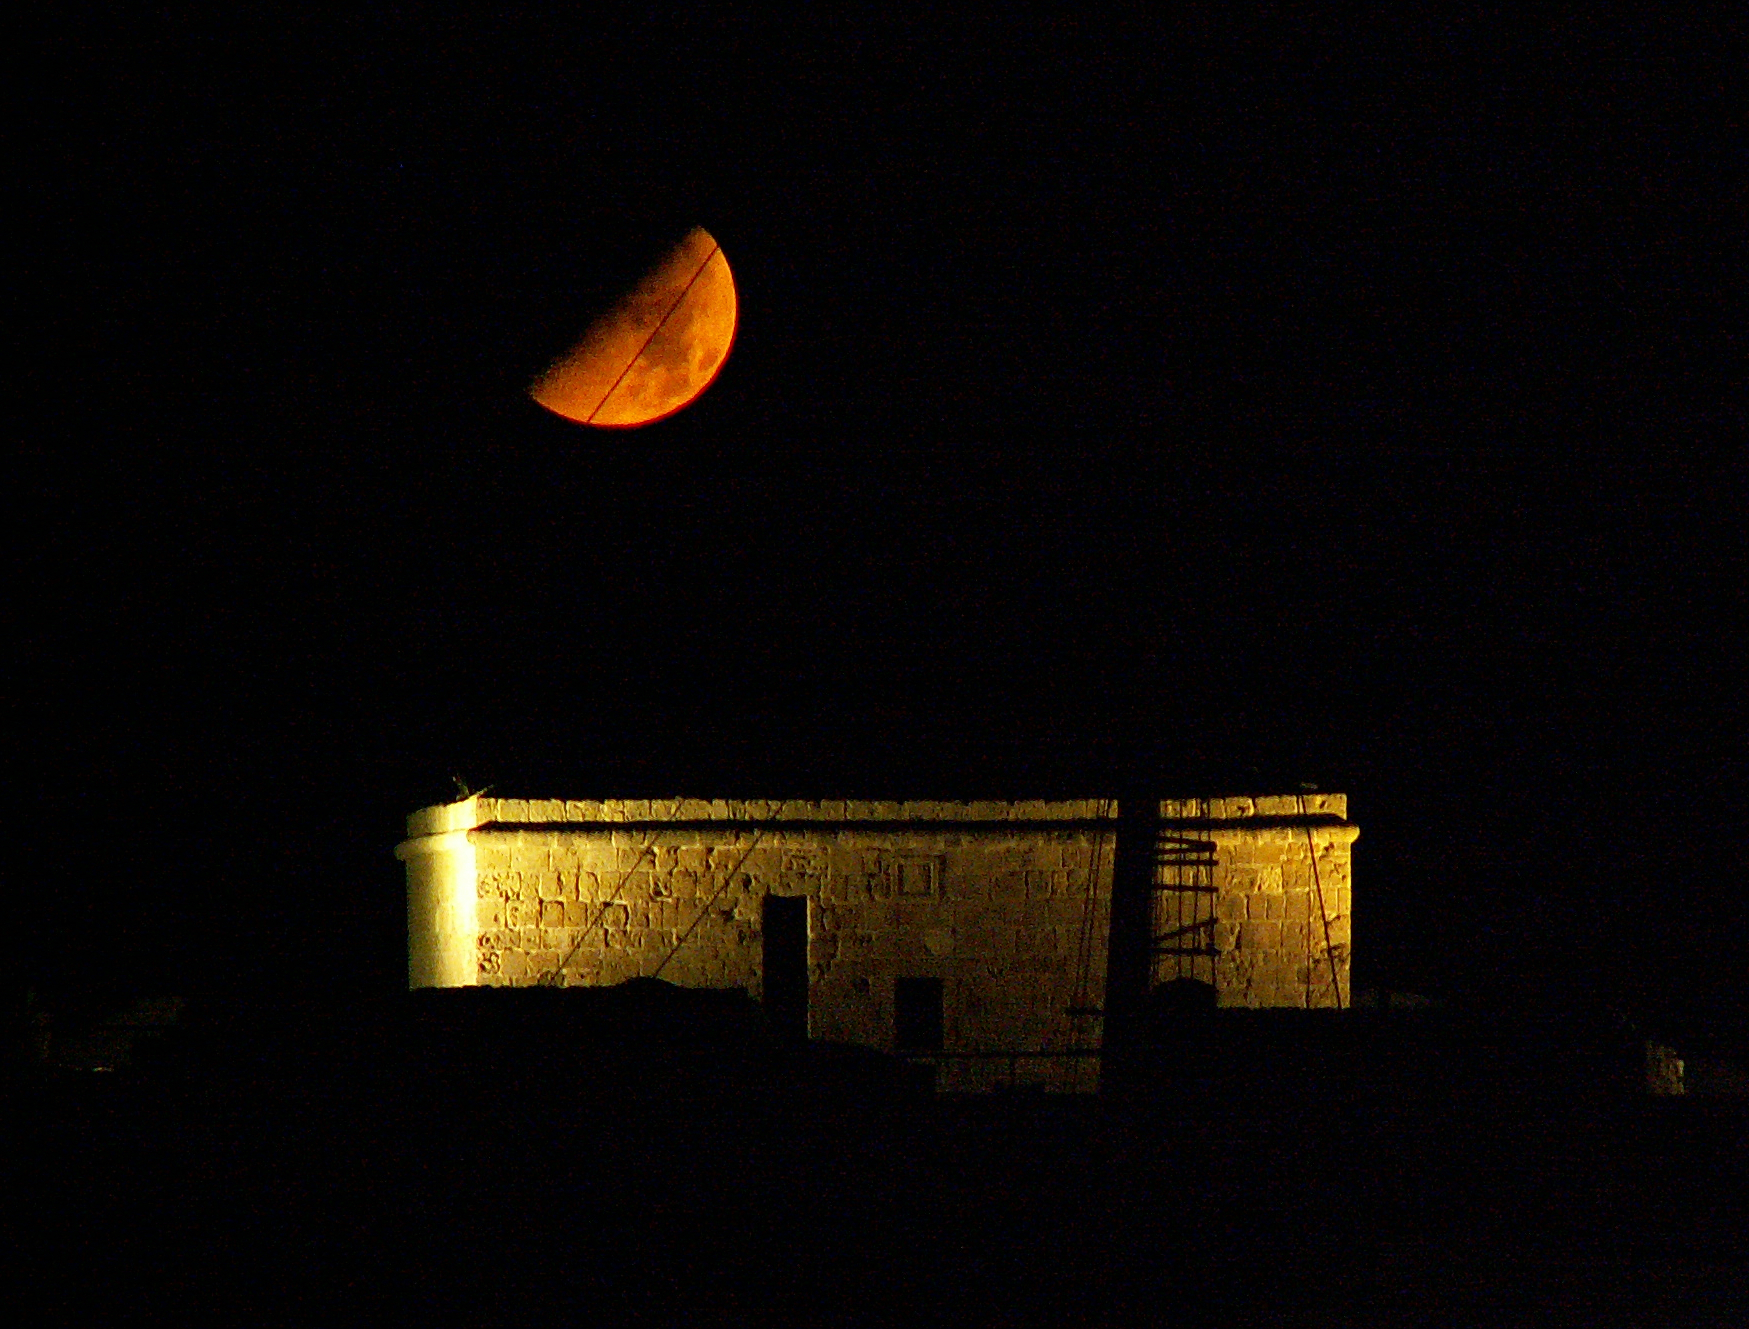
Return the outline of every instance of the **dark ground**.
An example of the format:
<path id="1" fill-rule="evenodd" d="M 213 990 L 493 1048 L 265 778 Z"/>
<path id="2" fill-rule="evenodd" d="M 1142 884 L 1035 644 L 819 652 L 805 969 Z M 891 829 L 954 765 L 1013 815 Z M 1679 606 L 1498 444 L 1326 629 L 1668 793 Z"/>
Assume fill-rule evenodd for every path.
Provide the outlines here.
<path id="1" fill-rule="evenodd" d="M 400 1009 L 342 1042 L 217 1031 L 127 1072 L 42 1079 L 14 1089 L 12 1243 L 56 1311 L 212 1312 L 231 1322 L 712 1323 L 1738 1325 L 1749 1310 L 1749 1160 L 1741 1101 L 1647 1098 L 1567 1081 L 1488 1075 L 1491 1052 L 1427 1029 L 1398 1048 L 1445 1039 L 1444 1070 L 1372 1080 L 1308 1077 L 1278 1059 L 1186 1091 L 1169 1080 L 1136 1103 L 1014 1094 L 959 1100 L 918 1096 L 880 1059 L 679 1038 L 654 1054 L 610 1037 L 563 1056 L 442 1037 Z"/>

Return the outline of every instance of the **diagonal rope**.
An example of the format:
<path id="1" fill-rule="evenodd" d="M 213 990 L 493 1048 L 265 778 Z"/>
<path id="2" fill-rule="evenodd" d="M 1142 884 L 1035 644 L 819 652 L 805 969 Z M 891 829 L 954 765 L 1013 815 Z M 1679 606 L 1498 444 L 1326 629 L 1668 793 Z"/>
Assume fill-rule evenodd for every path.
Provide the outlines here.
<path id="1" fill-rule="evenodd" d="M 729 886 L 756 846 L 765 831 L 761 828 L 756 830 L 746 849 L 726 875 L 723 882 L 700 909 L 692 922 L 664 958 L 651 977 L 657 977 L 689 938 L 715 902 Z"/>
<path id="2" fill-rule="evenodd" d="M 1105 831 L 1095 831 L 1093 852 L 1081 927 L 1077 945 L 1077 968 L 1075 986 L 1071 994 L 1071 1009 L 1085 1009 L 1090 999 L 1090 992 L 1093 940 L 1096 927 L 1098 883 L 1105 842 Z M 1109 800 L 1101 800 L 1098 816 L 1102 818 L 1108 815 Z"/>
<path id="3" fill-rule="evenodd" d="M 1311 827 L 1308 822 L 1305 826 L 1308 848 L 1318 905 L 1326 942 L 1326 955 L 1329 961 L 1332 975 L 1334 1001 L 1337 1009 L 1342 1010 L 1342 996 L 1339 971 L 1331 937 L 1329 916 L 1325 904 L 1317 861 L 1317 854 Z M 1304 793 L 1299 795 L 1299 806 L 1302 818 L 1307 816 Z"/>
<path id="4" fill-rule="evenodd" d="M 639 854 L 622 875 L 610 896 L 601 903 L 593 919 L 580 930 L 572 946 L 555 968 L 537 980 L 537 984 L 543 986 L 556 986 L 560 984 L 564 969 L 575 956 L 594 927 L 604 918 L 608 908 L 616 902 L 631 877 L 654 846 L 657 836 L 653 831 Z"/>

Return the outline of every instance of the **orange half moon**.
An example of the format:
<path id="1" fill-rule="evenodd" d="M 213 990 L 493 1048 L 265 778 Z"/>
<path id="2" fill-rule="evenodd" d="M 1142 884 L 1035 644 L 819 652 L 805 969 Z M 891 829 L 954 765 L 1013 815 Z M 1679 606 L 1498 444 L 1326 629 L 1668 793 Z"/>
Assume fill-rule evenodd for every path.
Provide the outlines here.
<path id="1" fill-rule="evenodd" d="M 711 384 L 727 357 L 737 327 L 738 303 L 730 268 L 717 242 L 701 228 L 695 228 L 623 299 L 589 329 L 575 347 L 557 360 L 535 383 L 529 393 L 538 404 L 567 419 L 599 427 L 638 427 L 672 415 L 693 401 Z"/>

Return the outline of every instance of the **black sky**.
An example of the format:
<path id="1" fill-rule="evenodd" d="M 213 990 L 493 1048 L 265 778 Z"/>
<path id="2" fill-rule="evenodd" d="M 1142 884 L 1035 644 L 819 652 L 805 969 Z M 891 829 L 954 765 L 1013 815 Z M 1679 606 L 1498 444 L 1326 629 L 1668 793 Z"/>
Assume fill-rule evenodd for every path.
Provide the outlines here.
<path id="1" fill-rule="evenodd" d="M 1120 768 L 1152 771 L 1165 792 L 1342 787 L 1362 828 L 1359 983 L 1616 1002 L 1683 1032 L 1741 1037 L 1747 987 L 1741 688 L 1743 122 L 1728 91 L 1736 32 L 1567 26 L 1058 23 L 754 26 L 722 21 L 448 21 L 402 9 L 385 18 L 71 20 L 43 34 L 24 152 L 18 553 L 19 887 L 29 974 L 48 984 L 393 986 L 400 965 L 399 818 L 466 781 L 539 795 L 1104 792 Z M 742 329 L 721 379 L 696 406 L 652 430 L 595 436 L 543 415 L 521 387 L 665 241 L 695 223 L 720 239 L 741 287 Z"/>

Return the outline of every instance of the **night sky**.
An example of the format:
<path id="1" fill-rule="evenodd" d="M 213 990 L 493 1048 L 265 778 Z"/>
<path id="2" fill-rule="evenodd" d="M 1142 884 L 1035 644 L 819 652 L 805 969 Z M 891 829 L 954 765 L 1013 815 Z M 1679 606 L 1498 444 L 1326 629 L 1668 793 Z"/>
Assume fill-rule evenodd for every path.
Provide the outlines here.
<path id="1" fill-rule="evenodd" d="M 1507 1003 L 1616 1005 L 1676 1039 L 1744 1041 L 1749 972 L 1743 710 L 1742 127 L 1722 31 L 1371 23 L 786 25 L 680 20 L 454 22 L 405 9 L 375 18 L 65 20 L 39 35 L 15 199 L 29 233 L 15 260 L 25 412 L 15 484 L 13 854 L 23 980 L 58 991 L 390 991 L 403 982 L 402 818 L 465 783 L 510 796 L 1089 796 L 1139 776 L 1168 794 L 1344 789 L 1359 825 L 1356 983 Z M 666 245 L 697 223 L 721 241 L 742 295 L 740 335 L 718 382 L 691 409 L 642 432 L 584 431 L 532 406 L 524 387 Z"/>

